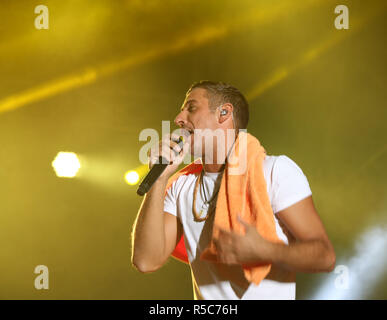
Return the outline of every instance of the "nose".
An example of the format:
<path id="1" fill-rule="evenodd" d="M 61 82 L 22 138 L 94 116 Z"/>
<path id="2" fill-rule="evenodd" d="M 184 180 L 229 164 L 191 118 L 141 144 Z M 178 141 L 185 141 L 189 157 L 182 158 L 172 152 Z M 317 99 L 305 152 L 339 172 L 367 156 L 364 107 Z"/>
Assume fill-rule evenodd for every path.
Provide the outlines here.
<path id="1" fill-rule="evenodd" d="M 175 124 L 180 127 L 184 127 L 186 125 L 187 121 L 185 116 L 184 115 L 184 111 L 181 111 L 176 117 L 174 121 Z"/>

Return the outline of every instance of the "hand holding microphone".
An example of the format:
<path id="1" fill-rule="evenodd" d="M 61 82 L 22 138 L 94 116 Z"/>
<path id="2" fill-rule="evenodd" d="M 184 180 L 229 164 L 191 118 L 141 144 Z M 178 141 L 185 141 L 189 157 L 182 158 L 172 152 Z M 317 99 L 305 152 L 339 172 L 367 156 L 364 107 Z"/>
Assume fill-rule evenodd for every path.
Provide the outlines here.
<path id="1" fill-rule="evenodd" d="M 181 135 L 173 134 L 166 135 L 157 145 L 150 150 L 149 166 L 150 170 L 147 175 L 141 183 L 137 191 L 137 192 L 141 197 L 150 190 L 155 181 L 161 177 L 168 177 L 174 173 L 183 160 L 188 150 L 189 143 L 186 141 L 190 134 L 187 130 L 181 130 Z"/>

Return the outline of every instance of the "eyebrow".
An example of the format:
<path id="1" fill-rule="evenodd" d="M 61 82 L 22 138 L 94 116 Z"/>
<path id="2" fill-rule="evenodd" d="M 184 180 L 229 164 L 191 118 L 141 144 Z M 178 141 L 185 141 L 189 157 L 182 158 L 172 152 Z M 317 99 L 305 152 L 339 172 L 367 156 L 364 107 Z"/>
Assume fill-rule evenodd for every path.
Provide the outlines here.
<path id="1" fill-rule="evenodd" d="M 181 106 L 181 111 L 183 111 L 187 105 L 194 102 L 198 102 L 198 101 L 194 99 L 190 99 L 186 101 L 185 104 L 183 104 L 182 108 Z"/>

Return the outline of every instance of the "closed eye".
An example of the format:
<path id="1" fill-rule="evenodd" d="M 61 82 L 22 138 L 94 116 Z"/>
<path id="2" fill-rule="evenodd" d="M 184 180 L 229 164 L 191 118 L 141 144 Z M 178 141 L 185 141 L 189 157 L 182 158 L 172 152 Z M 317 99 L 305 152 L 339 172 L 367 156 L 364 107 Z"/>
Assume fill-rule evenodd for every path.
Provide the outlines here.
<path id="1" fill-rule="evenodd" d="M 195 111 L 196 107 L 192 105 L 191 105 L 186 109 L 190 112 L 191 112 Z"/>

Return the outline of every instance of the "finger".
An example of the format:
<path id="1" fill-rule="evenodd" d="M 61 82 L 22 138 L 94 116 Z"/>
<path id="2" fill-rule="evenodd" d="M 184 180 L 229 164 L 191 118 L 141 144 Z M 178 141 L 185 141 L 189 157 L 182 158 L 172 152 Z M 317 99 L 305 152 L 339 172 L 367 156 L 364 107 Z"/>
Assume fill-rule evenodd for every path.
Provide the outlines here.
<path id="1" fill-rule="evenodd" d="M 185 155 L 185 154 L 183 151 L 183 147 L 185 147 L 177 143 L 172 141 L 170 141 L 170 146 L 171 146 L 169 150 L 170 152 L 170 163 L 176 164 L 180 164 L 182 161 Z"/>
<path id="2" fill-rule="evenodd" d="M 168 145 L 163 144 L 160 148 L 159 153 L 159 154 L 162 158 L 162 163 L 166 164 L 170 164 L 173 160 L 173 155 L 171 151 L 171 150 Z M 156 161 L 158 162 L 156 163 L 160 163 L 160 157 L 157 157 Z"/>
<path id="3" fill-rule="evenodd" d="M 225 238 L 230 236 L 231 233 L 225 229 L 224 229 L 220 227 L 216 227 L 218 231 L 219 237 Z"/>
<path id="4" fill-rule="evenodd" d="M 216 248 L 217 254 L 217 258 L 218 262 L 225 263 L 226 263 L 227 259 L 229 254 L 228 255 L 228 250 L 218 241 L 214 241 L 215 246 Z"/>
<path id="5" fill-rule="evenodd" d="M 175 142 L 179 142 L 180 140 L 181 134 L 179 134 L 174 131 L 170 136 L 170 139 Z"/>
<path id="6" fill-rule="evenodd" d="M 219 232 L 226 233 L 230 233 L 230 232 L 229 230 L 222 227 L 218 225 L 214 225 L 214 226 Z"/>
<path id="7" fill-rule="evenodd" d="M 152 148 L 149 148 L 147 152 L 147 156 L 149 159 L 152 155 Z"/>
<path id="8" fill-rule="evenodd" d="M 183 162 L 183 161 L 185 157 L 189 151 L 189 145 L 184 145 L 182 149 L 178 155 L 176 155 L 174 163 L 179 163 Z"/>
<path id="9" fill-rule="evenodd" d="M 183 139 L 183 143 L 181 148 L 177 150 L 178 149 L 175 149 L 176 151 L 181 152 L 183 148 L 182 148 L 185 144 L 190 138 L 190 134 L 188 130 L 179 128 L 179 129 L 174 130 L 171 134 L 167 134 L 163 136 L 163 141 L 167 142 L 171 141 L 173 142 L 172 144 L 173 146 L 178 145 L 181 140 L 182 139 Z"/>
<path id="10" fill-rule="evenodd" d="M 191 143 L 191 136 L 187 137 L 185 137 L 183 141 L 183 153 L 189 150 Z"/>
<path id="11" fill-rule="evenodd" d="M 182 150 L 182 145 L 180 141 L 180 136 L 174 133 L 172 134 L 168 134 L 163 137 L 162 143 L 170 148 L 175 154 L 176 155 L 180 154 Z"/>
<path id="12" fill-rule="evenodd" d="M 172 155 L 171 149 L 168 144 L 163 144 L 161 150 L 161 155 L 167 159 L 165 160 L 169 160 L 170 162 Z"/>
<path id="13" fill-rule="evenodd" d="M 221 237 L 216 238 L 212 241 L 214 241 L 218 247 L 219 248 L 223 251 L 227 251 L 232 243 L 231 238 L 227 236 L 223 236 Z"/>
<path id="14" fill-rule="evenodd" d="M 156 164 L 160 164 L 160 155 L 163 159 L 162 163 L 171 164 L 175 162 L 175 158 L 177 154 L 178 155 L 181 150 L 180 146 L 175 142 L 170 139 L 171 135 L 170 134 L 166 134 L 163 138 L 164 139 L 160 140 L 158 144 L 149 149 L 147 154 L 148 154 L 150 164 L 152 165 Z"/>
<path id="15" fill-rule="evenodd" d="M 218 240 L 223 244 L 229 246 L 234 242 L 234 234 L 224 230 L 223 230 L 219 232 Z"/>
<path id="16" fill-rule="evenodd" d="M 217 227 L 219 232 L 222 236 L 224 236 L 232 238 L 238 235 L 234 232 L 235 231 L 225 229 L 220 227 Z"/>
<path id="17" fill-rule="evenodd" d="M 219 240 L 215 239 L 214 238 L 213 242 L 216 249 L 218 255 L 221 256 L 223 255 L 223 250 L 224 252 L 223 246 Z"/>
<path id="18" fill-rule="evenodd" d="M 183 150 L 183 144 L 173 142 L 172 147 L 173 145 L 172 149 L 174 153 L 176 156 L 180 156 Z"/>
<path id="19" fill-rule="evenodd" d="M 243 220 L 241 216 L 238 213 L 237 218 L 238 222 L 243 226 L 246 232 L 252 227 L 252 225 Z"/>
<path id="20" fill-rule="evenodd" d="M 165 139 L 167 140 L 162 140 L 162 141 L 161 145 L 164 146 L 166 146 L 172 150 L 174 147 L 178 145 L 178 143 L 171 139 Z"/>
<path id="21" fill-rule="evenodd" d="M 156 144 L 158 145 L 155 145 L 149 149 L 147 155 L 148 153 L 148 161 L 150 166 L 152 166 L 157 163 L 159 162 L 160 148 L 160 143 Z"/>

